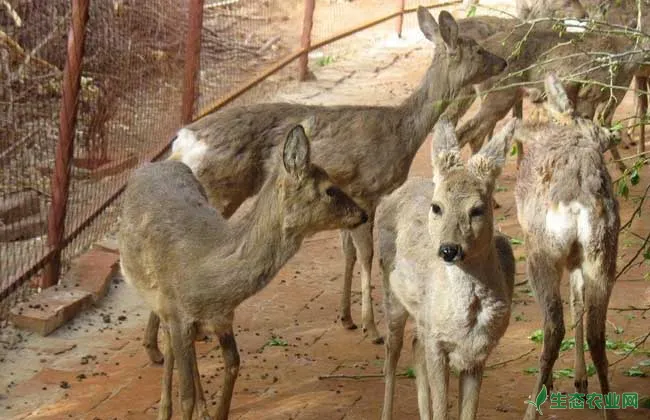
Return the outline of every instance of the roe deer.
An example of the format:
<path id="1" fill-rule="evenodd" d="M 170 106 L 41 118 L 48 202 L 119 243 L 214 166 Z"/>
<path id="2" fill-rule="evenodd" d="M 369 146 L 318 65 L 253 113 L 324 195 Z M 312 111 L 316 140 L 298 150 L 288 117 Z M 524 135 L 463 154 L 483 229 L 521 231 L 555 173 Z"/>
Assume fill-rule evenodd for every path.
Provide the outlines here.
<path id="1" fill-rule="evenodd" d="M 515 194 L 519 222 L 523 230 L 527 254 L 527 277 L 542 311 L 544 323 L 544 339 L 538 377 L 532 393 L 534 399 L 543 385 L 552 390 L 552 372 L 565 332 L 560 285 L 563 269 L 568 269 L 570 276 L 571 306 L 576 339 L 575 386 L 578 393 L 587 393 L 587 373 L 585 367 L 583 340 L 583 317 L 586 316 L 587 341 L 600 383 L 602 394 L 610 392 L 605 342 L 606 317 L 609 299 L 615 281 L 619 224 L 618 204 L 612 189 L 612 182 L 602 155 L 611 141 L 611 132 L 591 121 L 577 117 L 558 78 L 552 73 L 545 82 L 549 112 L 559 121 L 543 124 L 523 124 L 515 131 L 515 138 L 525 142 L 524 152 L 518 172 Z M 529 420 L 536 418 L 536 409 L 529 405 L 525 418 Z M 603 410 L 607 418 L 613 417 L 613 410 Z"/>
<path id="2" fill-rule="evenodd" d="M 271 103 L 225 109 L 208 115 L 180 130 L 173 146 L 173 159 L 181 160 L 190 167 L 206 190 L 210 202 L 228 218 L 248 196 L 255 195 L 268 176 L 267 160 L 278 144 L 278 133 L 285 131 L 288 126 L 308 119 L 313 133 L 313 154 L 315 162 L 325 168 L 335 181 L 367 211 L 370 222 L 355 230 L 344 230 L 341 235 L 345 261 L 341 314 L 342 325 L 350 330 L 356 328 L 351 316 L 350 305 L 352 275 L 358 252 L 361 264 L 363 329 L 376 344 L 384 342 L 375 326 L 370 286 L 373 251 L 373 219 L 378 200 L 398 187 L 405 181 L 414 156 L 444 109 L 462 87 L 477 83 L 501 72 L 506 66 L 505 61 L 482 48 L 472 39 L 460 35 L 455 19 L 444 10 L 439 13 L 439 24 L 425 8 L 419 7 L 417 13 L 420 28 L 426 38 L 435 44 L 433 59 L 419 88 L 399 106 L 317 106 L 283 103 Z M 160 357 L 156 342 L 155 314 L 148 327 L 145 343 L 153 360 Z"/>
<path id="3" fill-rule="evenodd" d="M 448 419 L 447 409 L 449 368 L 460 369 L 460 385 L 459 420 L 473 420 L 476 416 L 484 365 L 487 358 L 507 329 L 514 285 L 515 263 L 509 239 L 494 233 L 492 201 L 495 181 L 505 161 L 509 141 L 513 135 L 514 119 L 477 154 L 463 166 L 452 123 L 441 118 L 436 127 L 432 144 L 433 181 L 413 177 L 380 204 L 377 215 L 380 262 L 383 270 L 385 302 L 388 328 L 385 365 L 385 392 L 382 420 L 391 420 L 395 372 L 401 349 L 406 321 L 410 314 L 416 324 L 416 335 L 413 346 L 420 419 Z"/>
<path id="4" fill-rule="evenodd" d="M 178 364 L 182 418 L 191 420 L 195 404 L 201 419 L 209 418 L 201 387 L 193 341 L 198 332 L 210 331 L 218 335 L 225 364 L 222 393 L 216 419 L 227 419 L 233 390 L 239 367 L 239 357 L 232 327 L 234 312 L 239 304 L 266 286 L 279 270 L 298 250 L 305 237 L 324 230 L 356 227 L 368 220 L 367 214 L 332 181 L 324 170 L 311 163 L 309 142 L 301 126 L 297 126 L 287 135 L 282 155 L 283 166 L 279 164 L 267 178 L 253 207 L 248 213 L 234 221 L 225 220 L 208 202 L 205 191 L 185 164 L 175 161 L 167 161 L 148 165 L 136 171 L 125 192 L 119 240 L 121 268 L 127 282 L 133 285 L 163 322 L 167 331 L 164 360 L 164 371 L 159 419 L 169 419 L 171 415 L 171 379 L 174 362 Z"/>

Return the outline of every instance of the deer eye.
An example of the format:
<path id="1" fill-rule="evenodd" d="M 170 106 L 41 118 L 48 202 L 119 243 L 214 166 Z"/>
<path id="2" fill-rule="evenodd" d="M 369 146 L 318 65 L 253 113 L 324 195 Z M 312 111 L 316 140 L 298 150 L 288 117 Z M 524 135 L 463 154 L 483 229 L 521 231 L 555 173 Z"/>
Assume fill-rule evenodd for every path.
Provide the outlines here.
<path id="1" fill-rule="evenodd" d="M 431 205 L 431 209 L 433 213 L 433 214 L 438 215 L 438 216 L 442 214 L 442 210 L 440 206 L 438 204 L 432 203 Z"/>
<path id="2" fill-rule="evenodd" d="M 339 194 L 339 190 L 337 187 L 331 186 L 327 188 L 325 192 L 329 197 L 333 197 Z"/>
<path id="3" fill-rule="evenodd" d="M 485 211 L 484 207 L 475 207 L 470 210 L 470 214 L 469 214 L 471 218 L 478 217 L 480 217 L 484 215 Z"/>

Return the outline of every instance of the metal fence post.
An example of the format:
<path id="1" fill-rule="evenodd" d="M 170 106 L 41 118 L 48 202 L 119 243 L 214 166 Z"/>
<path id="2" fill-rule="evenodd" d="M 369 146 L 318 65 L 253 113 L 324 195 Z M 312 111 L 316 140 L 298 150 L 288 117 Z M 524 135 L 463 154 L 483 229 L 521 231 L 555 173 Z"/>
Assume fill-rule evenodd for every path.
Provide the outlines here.
<path id="1" fill-rule="evenodd" d="M 194 105 L 197 94 L 197 89 L 196 84 L 200 66 L 201 36 L 203 21 L 204 0 L 189 0 L 189 9 L 188 30 L 186 42 L 183 92 L 181 118 L 183 125 L 188 124 L 193 121 Z"/>
<path id="2" fill-rule="evenodd" d="M 315 0 L 305 0 L 305 5 L 303 23 L 301 42 L 301 49 L 309 48 L 311 44 L 311 35 L 313 24 L 313 18 L 315 7 Z M 299 81 L 306 81 L 308 74 L 308 51 L 299 57 Z"/>
<path id="3" fill-rule="evenodd" d="M 51 261 L 45 267 L 41 287 L 49 287 L 57 284 L 60 273 L 61 263 L 62 244 L 65 233 L 65 220 L 68 202 L 70 176 L 70 169 L 74 148 L 74 140 L 81 75 L 81 66 L 84 53 L 85 32 L 89 8 L 89 0 L 72 0 L 72 23 L 68 34 L 67 55 L 62 82 L 62 98 L 61 102 L 59 136 L 56 150 L 54 168 L 51 179 L 52 201 L 48 218 L 48 244 L 54 251 Z"/>
<path id="4" fill-rule="evenodd" d="M 405 4 L 405 0 L 397 0 L 398 5 L 398 9 L 400 13 L 400 14 L 397 18 L 396 25 L 396 29 L 397 35 L 400 39 L 402 37 L 402 33 L 404 16 Z"/>

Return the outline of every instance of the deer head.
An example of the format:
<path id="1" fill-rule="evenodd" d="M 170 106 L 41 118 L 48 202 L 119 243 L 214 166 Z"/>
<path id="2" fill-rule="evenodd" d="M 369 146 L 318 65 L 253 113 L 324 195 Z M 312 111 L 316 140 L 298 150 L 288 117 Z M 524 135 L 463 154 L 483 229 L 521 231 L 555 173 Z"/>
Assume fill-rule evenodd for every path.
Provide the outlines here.
<path id="1" fill-rule="evenodd" d="M 441 55 L 446 56 L 449 68 L 448 73 L 454 85 L 459 86 L 478 83 L 492 76 L 499 74 L 505 69 L 507 64 L 504 59 L 485 50 L 472 39 L 461 36 L 456 22 L 450 13 L 444 10 L 440 12 L 438 24 L 426 8 L 420 6 L 417 11 L 419 26 L 426 38 L 436 45 L 436 55 L 433 60 L 439 60 Z"/>
<path id="2" fill-rule="evenodd" d="M 514 132 L 515 120 L 511 120 L 501 131 L 464 165 L 460 158 L 460 153 L 453 125 L 446 119 L 438 122 L 434 130 L 432 145 L 432 160 L 434 191 L 431 201 L 431 210 L 429 216 L 429 230 L 435 254 L 447 264 L 455 264 L 481 256 L 491 247 L 493 235 L 493 193 L 495 181 L 504 165 L 508 146 Z"/>
<path id="3" fill-rule="evenodd" d="M 282 157 L 284 176 L 279 177 L 280 196 L 283 201 L 282 205 L 285 211 L 284 228 L 300 231 L 307 229 L 308 234 L 324 230 L 343 228 L 351 229 L 367 221 L 368 217 L 367 213 L 362 209 L 332 181 L 328 174 L 321 168 L 311 163 L 310 152 L 310 144 L 302 125 L 298 125 L 289 132 L 283 147 Z"/>

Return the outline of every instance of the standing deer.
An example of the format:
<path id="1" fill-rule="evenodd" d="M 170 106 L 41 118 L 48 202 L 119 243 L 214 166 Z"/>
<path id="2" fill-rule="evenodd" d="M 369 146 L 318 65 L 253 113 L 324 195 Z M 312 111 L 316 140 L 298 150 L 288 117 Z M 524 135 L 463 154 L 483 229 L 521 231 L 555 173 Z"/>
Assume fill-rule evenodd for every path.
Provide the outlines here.
<path id="1" fill-rule="evenodd" d="M 433 181 L 414 177 L 382 202 L 377 213 L 380 261 L 383 271 L 385 302 L 388 328 L 385 365 L 385 392 L 382 420 L 391 420 L 396 366 L 401 352 L 406 321 L 410 315 L 416 323 L 416 337 L 413 343 L 420 419 L 447 420 L 447 409 L 449 370 L 453 367 L 460 371 L 459 420 L 472 420 L 476 418 L 484 366 L 487 358 L 505 332 L 508 325 L 514 284 L 515 262 L 509 239 L 494 233 L 492 201 L 495 181 L 505 161 L 509 141 L 513 134 L 515 119 L 463 166 L 452 123 L 442 118 L 436 126 L 432 146 Z"/>
<path id="2" fill-rule="evenodd" d="M 618 204 L 612 190 L 612 182 L 602 155 L 611 142 L 611 133 L 591 121 L 577 117 L 558 78 L 551 73 L 545 81 L 548 112 L 558 121 L 539 125 L 524 124 L 516 132 L 514 137 L 526 143 L 518 174 L 515 193 L 518 219 L 524 233 L 527 255 L 527 277 L 542 311 L 544 323 L 544 340 L 538 376 L 532 395 L 536 397 L 543 385 L 552 390 L 552 372 L 565 332 L 560 285 L 563 270 L 567 269 L 570 275 L 571 305 L 576 344 L 575 385 L 577 392 L 587 394 L 587 374 L 585 366 L 583 342 L 583 321 L 586 316 L 587 341 L 598 376 L 602 394 L 610 392 L 605 342 L 606 317 L 609 299 L 615 280 L 619 225 Z M 528 406 L 525 418 L 531 420 L 537 418 L 534 406 Z M 605 418 L 613 418 L 612 410 L 604 410 Z"/>
<path id="3" fill-rule="evenodd" d="M 171 415 L 171 379 L 174 362 L 178 364 L 182 418 L 191 420 L 195 405 L 201 419 L 209 418 L 200 382 L 193 340 L 200 331 L 210 331 L 218 335 L 225 364 L 223 389 L 217 413 L 218 420 L 227 419 L 233 390 L 239 367 L 239 357 L 232 327 L 234 312 L 239 304 L 265 287 L 280 269 L 298 250 L 304 238 L 320 231 L 339 228 L 354 228 L 367 221 L 367 214 L 332 181 L 324 170 L 311 163 L 309 142 L 301 126 L 297 126 L 287 135 L 282 156 L 283 165 L 268 176 L 252 209 L 244 216 L 235 221 L 227 221 L 209 204 L 204 190 L 187 166 L 181 162 L 169 161 L 148 165 L 135 172 L 125 193 L 119 241 L 122 271 L 127 281 L 134 286 L 163 322 L 167 331 L 164 360 L 164 370 L 159 419 L 169 419 Z"/>
<path id="4" fill-rule="evenodd" d="M 393 191 L 405 181 L 414 156 L 443 111 L 463 87 L 477 83 L 501 72 L 506 66 L 505 61 L 482 48 L 472 39 L 459 35 L 456 21 L 447 11 L 440 11 L 439 24 L 424 7 L 417 11 L 420 30 L 435 46 L 433 59 L 419 88 L 399 106 L 314 106 L 284 103 L 271 103 L 226 109 L 210 114 L 180 130 L 174 143 L 172 159 L 180 160 L 188 165 L 204 187 L 211 203 L 226 217 L 230 216 L 246 198 L 256 194 L 268 176 L 268 159 L 278 145 L 278 134 L 287 130 L 287 126 L 307 120 L 314 135 L 312 145 L 315 162 L 325 168 L 337 184 L 368 212 L 369 222 L 354 230 L 344 230 L 341 235 L 345 261 L 343 289 L 341 304 L 341 322 L 346 329 L 356 328 L 351 316 L 350 304 L 352 276 L 358 253 L 361 264 L 363 329 L 376 344 L 384 342 L 375 325 L 371 294 L 371 268 L 373 256 L 373 222 L 376 205 L 381 197 Z M 156 343 L 157 321 L 155 315 L 150 318 L 144 343 L 153 361 L 162 359 Z"/>

